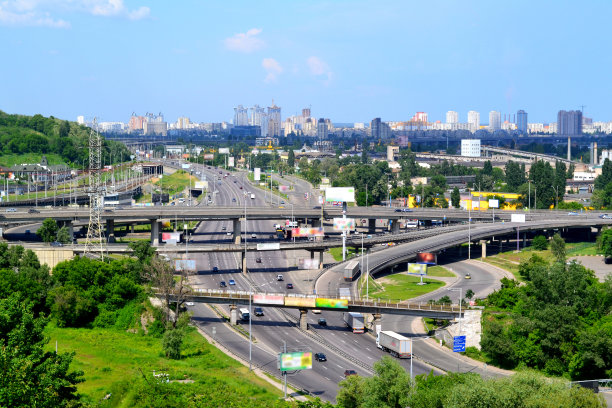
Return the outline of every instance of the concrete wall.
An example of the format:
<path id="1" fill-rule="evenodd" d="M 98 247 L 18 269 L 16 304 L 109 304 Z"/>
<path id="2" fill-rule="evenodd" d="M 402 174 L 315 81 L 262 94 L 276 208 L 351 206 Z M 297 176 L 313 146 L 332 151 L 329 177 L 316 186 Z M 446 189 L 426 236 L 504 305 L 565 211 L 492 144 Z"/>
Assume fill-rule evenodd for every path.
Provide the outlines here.
<path id="1" fill-rule="evenodd" d="M 58 263 L 63 261 L 72 259 L 74 256 L 74 252 L 70 249 L 33 249 L 33 251 L 37 256 L 41 264 L 47 264 L 51 269 L 55 267 Z"/>
<path id="2" fill-rule="evenodd" d="M 466 335 L 466 347 L 476 347 L 477 349 L 481 349 L 480 343 L 482 331 L 481 321 L 482 315 L 482 310 L 477 310 L 472 309 L 468 310 L 465 310 L 463 319 L 461 319 L 461 335 Z M 446 328 L 436 331 L 435 338 L 442 339 L 452 348 L 453 341 L 453 337 L 460 335 L 458 322 L 457 320 Z"/>

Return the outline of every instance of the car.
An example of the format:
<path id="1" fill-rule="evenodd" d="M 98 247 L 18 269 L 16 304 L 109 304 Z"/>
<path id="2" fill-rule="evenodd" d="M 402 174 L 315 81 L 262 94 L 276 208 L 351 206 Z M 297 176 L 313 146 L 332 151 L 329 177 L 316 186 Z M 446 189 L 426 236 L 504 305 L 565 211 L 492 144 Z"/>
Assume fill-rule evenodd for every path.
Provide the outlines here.
<path id="1" fill-rule="evenodd" d="M 251 238 L 254 239 L 258 238 L 257 237 L 257 236 L 254 232 L 252 235 L 251 233 Z"/>
<path id="2" fill-rule="evenodd" d="M 321 312 L 321 310 L 317 309 L 313 309 L 311 312 L 314 314 L 320 314 Z"/>
<path id="3" fill-rule="evenodd" d="M 255 316 L 264 316 L 264 312 L 262 307 L 256 307 L 255 306 L 254 311 Z"/>
<path id="4" fill-rule="evenodd" d="M 284 279 L 283 275 L 282 274 L 278 274 L 280 275 L 277 275 L 277 281 L 283 281 Z"/>
<path id="5" fill-rule="evenodd" d="M 50 243 L 50 245 L 53 247 L 62 247 L 63 245 L 62 243 L 58 241 L 55 241 Z"/>
<path id="6" fill-rule="evenodd" d="M 344 371 L 345 378 L 350 376 L 353 375 L 357 375 L 357 373 L 356 371 L 351 369 L 348 369 Z"/>
<path id="7" fill-rule="evenodd" d="M 27 235 L 31 234 L 31 230 L 27 229 L 29 230 L 25 230 L 25 234 Z"/>
<path id="8" fill-rule="evenodd" d="M 219 271 L 218 267 L 216 266 L 212 268 L 212 271 L 215 272 L 215 273 Z"/>
<path id="9" fill-rule="evenodd" d="M 110 208 L 108 208 L 103 211 L 109 213 L 114 212 L 114 209 Z"/>
<path id="10" fill-rule="evenodd" d="M 234 183 L 237 183 L 237 180 L 233 180 Z"/>
<path id="11" fill-rule="evenodd" d="M 284 201 L 280 201 L 282 202 L 280 203 L 284 205 L 286 203 Z"/>
<path id="12" fill-rule="evenodd" d="M 326 357 L 324 353 L 315 353 L 315 360 L 322 362 L 327 361 Z"/>
<path id="13" fill-rule="evenodd" d="M 220 281 L 219 287 L 220 286 L 222 288 L 228 287 L 227 286 L 225 281 Z"/>
<path id="14" fill-rule="evenodd" d="M 30 208 L 28 211 L 28 213 L 32 214 L 39 213 L 40 213 L 40 211 L 36 209 Z"/>
<path id="15" fill-rule="evenodd" d="M 325 318 L 319 318 L 318 321 L 318 325 L 321 326 L 327 326 L 327 323 Z"/>
<path id="16" fill-rule="evenodd" d="M 467 279 L 471 279 L 471 275 L 468 271 L 468 274 L 467 272 L 464 278 Z"/>
<path id="17" fill-rule="evenodd" d="M 598 217 L 604 219 L 612 219 L 612 216 L 611 216 L 607 214 L 602 214 Z"/>
<path id="18" fill-rule="evenodd" d="M 313 209 L 320 210 L 321 208 L 321 206 L 314 206 Z"/>
<path id="19" fill-rule="evenodd" d="M 232 234 L 233 233 L 228 231 L 226 234 L 227 236 L 231 236 Z"/>
<path id="20" fill-rule="evenodd" d="M 7 207 L 6 212 L 17 212 L 17 209 L 15 208 L 8 208 Z"/>
<path id="21" fill-rule="evenodd" d="M 404 211 L 400 208 L 398 208 L 394 210 L 396 211 L 394 212 L 402 212 Z"/>
<path id="22" fill-rule="evenodd" d="M 259 257 L 256 258 L 256 263 L 262 263 L 262 259 Z"/>
<path id="23" fill-rule="evenodd" d="M 409 208 L 405 208 L 404 207 L 403 212 L 413 212 L 413 210 Z"/>
<path id="24" fill-rule="evenodd" d="M 241 186 L 239 186 L 239 189 L 243 189 L 243 187 Z"/>
<path id="25" fill-rule="evenodd" d="M 232 198 L 232 202 L 236 202 L 236 198 Z"/>
<path id="26" fill-rule="evenodd" d="M 287 283 L 286 286 L 287 289 L 292 289 L 294 288 L 292 283 Z"/>
<path id="27" fill-rule="evenodd" d="M 236 283 L 234 279 L 230 279 L 229 281 L 229 285 L 232 286 L 236 285 Z"/>
<path id="28" fill-rule="evenodd" d="M 189 306 L 193 306 L 196 304 L 193 302 L 186 302 L 186 305 Z"/>
<path id="29" fill-rule="evenodd" d="M 576 212 L 568 212 L 568 214 L 566 215 L 571 216 L 576 216 L 579 214 Z"/>
<path id="30" fill-rule="evenodd" d="M 227 229 L 227 227 L 226 226 L 222 226 L 221 230 L 224 231 L 228 230 Z"/>

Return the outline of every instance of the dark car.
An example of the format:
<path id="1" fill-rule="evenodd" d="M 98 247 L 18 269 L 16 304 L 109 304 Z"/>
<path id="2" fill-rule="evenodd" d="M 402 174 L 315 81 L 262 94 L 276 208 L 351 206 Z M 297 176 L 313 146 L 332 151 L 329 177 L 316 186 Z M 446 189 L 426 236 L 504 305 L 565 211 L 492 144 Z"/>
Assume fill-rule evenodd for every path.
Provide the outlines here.
<path id="1" fill-rule="evenodd" d="M 262 259 L 259 257 L 257 258 L 256 259 L 256 263 L 262 263 Z"/>
<path id="2" fill-rule="evenodd" d="M 396 211 L 394 212 L 402 212 L 404 211 L 400 208 L 398 208 L 394 210 Z"/>
<path id="3" fill-rule="evenodd" d="M 321 208 L 321 206 L 314 206 L 313 209 L 317 209 L 320 210 Z"/>
<path id="4" fill-rule="evenodd" d="M 598 217 L 604 219 L 608 219 L 612 218 L 612 216 L 611 216 L 607 214 L 603 214 Z"/>
<path id="5" fill-rule="evenodd" d="M 40 211 L 32 208 L 31 207 L 28 211 L 28 213 L 32 214 L 36 213 L 40 213 Z"/>
<path id="6" fill-rule="evenodd" d="M 327 359 L 324 353 L 315 353 L 315 360 L 322 362 L 327 361 Z"/>
<path id="7" fill-rule="evenodd" d="M 53 247 L 62 247 L 63 245 L 62 243 L 58 241 L 55 241 L 50 243 L 50 245 Z"/>
<path id="8" fill-rule="evenodd" d="M 254 311 L 255 316 L 264 316 L 264 312 L 262 307 L 256 307 L 255 306 Z"/>
<path id="9" fill-rule="evenodd" d="M 345 377 L 347 377 L 353 375 L 357 375 L 357 372 L 355 370 L 347 369 L 344 373 Z"/>
<path id="10" fill-rule="evenodd" d="M 325 318 L 319 318 L 318 321 L 318 325 L 323 326 L 327 326 L 327 323 Z"/>
<path id="11" fill-rule="evenodd" d="M 287 283 L 286 286 L 287 289 L 293 289 L 293 284 L 291 283 Z"/>
<path id="12" fill-rule="evenodd" d="M 219 270 L 217 266 L 216 266 L 214 267 L 213 267 L 212 271 L 214 272 L 218 272 Z"/>
<path id="13" fill-rule="evenodd" d="M 220 281 L 219 287 L 220 286 L 222 288 L 228 287 L 227 286 L 225 281 Z"/>

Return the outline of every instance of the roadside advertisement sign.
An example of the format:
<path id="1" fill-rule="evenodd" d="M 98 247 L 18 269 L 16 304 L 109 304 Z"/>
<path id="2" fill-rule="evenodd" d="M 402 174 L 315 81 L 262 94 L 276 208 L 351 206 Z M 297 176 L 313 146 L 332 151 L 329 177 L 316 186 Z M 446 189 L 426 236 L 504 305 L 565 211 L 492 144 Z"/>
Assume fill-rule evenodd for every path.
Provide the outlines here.
<path id="1" fill-rule="evenodd" d="M 188 169 L 190 168 L 190 164 L 184 163 L 181 165 L 182 169 Z"/>
<path id="2" fill-rule="evenodd" d="M 321 227 L 317 228 L 293 228 L 292 231 L 292 237 L 305 237 L 324 236 L 324 229 Z"/>
<path id="3" fill-rule="evenodd" d="M 330 187 L 325 190 L 326 201 L 355 202 L 355 191 L 354 187 Z"/>
<path id="4" fill-rule="evenodd" d="M 196 267 L 195 260 L 175 260 L 175 270 L 178 272 L 186 271 L 190 272 L 194 272 L 196 271 Z"/>
<path id="5" fill-rule="evenodd" d="M 229 154 L 230 152 L 229 148 L 219 148 L 219 154 Z"/>
<path id="6" fill-rule="evenodd" d="M 324 201 L 323 196 L 319 196 L 318 199 L 319 205 L 322 205 Z"/>
<path id="7" fill-rule="evenodd" d="M 232 156 L 228 158 L 228 167 L 233 167 L 235 166 L 234 161 L 234 157 Z"/>
<path id="8" fill-rule="evenodd" d="M 197 181 L 194 186 L 196 190 L 197 189 L 208 189 L 208 182 L 206 181 Z"/>
<path id="9" fill-rule="evenodd" d="M 279 186 L 279 191 L 283 193 L 286 193 L 290 191 L 290 186 L 280 185 Z"/>
<path id="10" fill-rule="evenodd" d="M 408 274 L 421 275 L 426 275 L 427 268 L 427 264 L 409 263 L 408 266 Z"/>
<path id="11" fill-rule="evenodd" d="M 336 231 L 351 231 L 355 230 L 355 219 L 351 218 L 333 218 L 333 229 Z"/>
<path id="12" fill-rule="evenodd" d="M 259 168 L 255 168 L 254 171 L 254 180 L 256 181 L 260 181 L 261 175 L 261 169 Z"/>
<path id="13" fill-rule="evenodd" d="M 291 353 L 280 353 L 280 371 L 288 371 L 310 369 L 312 368 L 312 352 L 295 352 Z"/>
<path id="14" fill-rule="evenodd" d="M 204 160 L 213 160 L 214 158 L 214 154 L 204 154 Z"/>
<path id="15" fill-rule="evenodd" d="M 319 262 L 317 259 L 311 258 L 302 258 L 298 259 L 298 269 L 306 270 L 311 269 L 318 269 L 319 267 Z"/>
<path id="16" fill-rule="evenodd" d="M 417 253 L 417 263 L 419 263 L 431 265 L 436 265 L 437 261 L 436 256 L 434 253 Z"/>
<path id="17" fill-rule="evenodd" d="M 175 232 L 177 233 L 162 233 L 162 242 L 166 243 L 167 244 L 175 244 L 180 241 L 181 237 L 181 233 L 179 232 Z"/>
<path id="18" fill-rule="evenodd" d="M 285 306 L 308 307 L 312 307 L 312 308 L 316 307 L 316 305 L 315 298 L 293 297 L 285 297 L 284 300 L 284 304 Z"/>
<path id="19" fill-rule="evenodd" d="M 256 294 L 253 297 L 253 303 L 258 304 L 280 305 L 284 305 L 284 297 L 285 296 L 281 295 Z"/>
<path id="20" fill-rule="evenodd" d="M 490 199 L 489 198 L 488 203 L 489 208 L 499 208 L 499 200 L 495 199 Z"/>
<path id="21" fill-rule="evenodd" d="M 280 248 L 280 243 L 258 243 L 257 245 L 257 249 L 258 251 L 275 250 L 279 250 Z"/>
<path id="22" fill-rule="evenodd" d="M 511 222 L 525 223 L 525 214 L 511 214 Z"/>
<path id="23" fill-rule="evenodd" d="M 317 298 L 315 303 L 317 308 L 322 308 L 343 309 L 348 309 L 348 300 L 344 299 Z"/>

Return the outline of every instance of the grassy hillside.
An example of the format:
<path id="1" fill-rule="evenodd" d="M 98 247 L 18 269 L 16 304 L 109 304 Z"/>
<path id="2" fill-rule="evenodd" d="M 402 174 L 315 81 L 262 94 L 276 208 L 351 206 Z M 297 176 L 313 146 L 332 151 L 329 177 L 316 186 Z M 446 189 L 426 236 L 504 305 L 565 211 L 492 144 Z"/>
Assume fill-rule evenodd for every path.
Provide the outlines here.
<path id="1" fill-rule="evenodd" d="M 46 155 L 51 164 L 65 163 L 81 167 L 84 163 L 88 166 L 88 139 L 90 131 L 87 127 L 72 122 L 51 117 L 46 118 L 39 114 L 32 116 L 10 114 L 0 111 L 0 165 L 5 166 L 26 163 L 38 163 L 42 155 Z M 107 164 L 120 161 L 122 154 L 124 159 L 129 158 L 129 152 L 123 144 L 111 141 L 103 140 L 102 162 Z"/>

